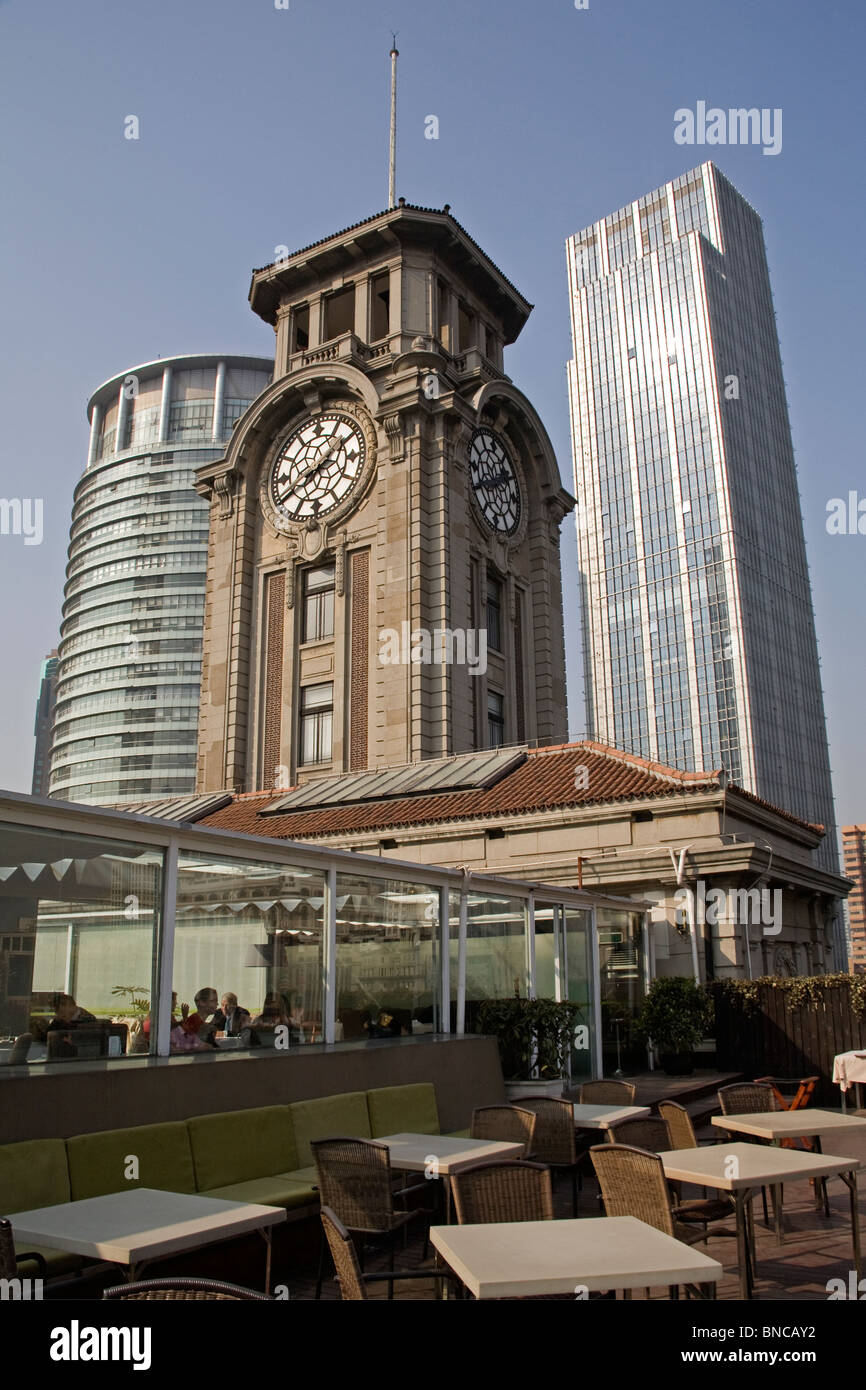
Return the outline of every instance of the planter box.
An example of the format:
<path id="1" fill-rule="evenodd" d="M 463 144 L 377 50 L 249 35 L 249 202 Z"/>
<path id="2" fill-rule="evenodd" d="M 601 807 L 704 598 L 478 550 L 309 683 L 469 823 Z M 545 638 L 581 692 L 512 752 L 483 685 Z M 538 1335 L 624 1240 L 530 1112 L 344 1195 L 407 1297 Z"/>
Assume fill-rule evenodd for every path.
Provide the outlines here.
<path id="1" fill-rule="evenodd" d="M 527 1098 L 533 1096 L 544 1096 L 557 1099 L 562 1097 L 564 1084 L 562 1077 L 553 1080 L 521 1081 L 511 1081 L 505 1083 L 506 1097 L 519 1105 L 521 1098 Z"/>

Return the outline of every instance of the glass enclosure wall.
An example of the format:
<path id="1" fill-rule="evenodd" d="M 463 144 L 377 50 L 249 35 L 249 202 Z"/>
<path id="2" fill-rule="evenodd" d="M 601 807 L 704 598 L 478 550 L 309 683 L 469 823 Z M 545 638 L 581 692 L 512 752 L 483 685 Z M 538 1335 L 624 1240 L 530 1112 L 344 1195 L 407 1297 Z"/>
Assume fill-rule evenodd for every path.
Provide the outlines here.
<path id="1" fill-rule="evenodd" d="M 597 914 L 599 950 L 599 991 L 601 1006 L 604 1073 L 611 1074 L 625 1066 L 646 1065 L 646 1047 L 634 1034 L 634 1024 L 646 990 L 646 982 L 643 955 L 642 914 L 599 908 Z"/>
<path id="2" fill-rule="evenodd" d="M 323 938 L 325 875 L 323 871 L 183 850 L 179 851 L 173 982 L 177 997 L 173 1018 L 180 1027 L 172 1029 L 171 1051 L 197 1050 L 190 1042 L 191 1033 L 197 1042 L 222 1048 L 292 1046 L 322 1042 Z M 217 1008 L 204 1013 L 216 1000 Z"/>
<path id="3" fill-rule="evenodd" d="M 158 947 L 164 852 L 114 839 L 106 840 L 54 830 L 3 824 L 0 828 L 0 1064 L 121 1056 L 130 1051 L 147 1052 L 151 1046 L 150 1009 Z"/>
<path id="4" fill-rule="evenodd" d="M 439 1031 L 441 987 L 439 913 L 439 893 L 435 888 L 401 879 L 372 878 L 357 874 L 337 874 L 336 927 L 336 1041 L 402 1036 Z"/>
<path id="5" fill-rule="evenodd" d="M 528 905 L 525 898 L 484 893 L 470 892 L 467 896 L 465 953 L 465 1031 L 475 1032 L 479 1006 L 483 1000 L 528 995 L 529 973 L 527 946 L 528 932 Z M 451 955 L 453 989 L 455 971 L 459 958 L 459 949 Z"/>
<path id="6" fill-rule="evenodd" d="M 632 1018 L 644 991 L 639 914 L 623 901 L 553 887 L 543 902 L 536 886 L 430 866 L 399 864 L 322 847 L 202 834 L 187 827 L 81 807 L 44 811 L 19 798 L 27 824 L 0 823 L 0 1066 L 236 1050 L 294 1049 L 315 1044 L 348 1045 L 428 1033 L 476 1031 L 482 1001 L 535 997 L 573 1001 L 580 1011 L 572 1063 L 573 1078 L 599 1074 L 602 1042 L 608 1071 L 612 1017 Z M 604 1026 L 597 1028 L 596 948 L 600 959 Z M 12 797 L 2 796 L 6 817 L 20 808 Z M 596 911 L 598 948 L 591 938 Z"/>

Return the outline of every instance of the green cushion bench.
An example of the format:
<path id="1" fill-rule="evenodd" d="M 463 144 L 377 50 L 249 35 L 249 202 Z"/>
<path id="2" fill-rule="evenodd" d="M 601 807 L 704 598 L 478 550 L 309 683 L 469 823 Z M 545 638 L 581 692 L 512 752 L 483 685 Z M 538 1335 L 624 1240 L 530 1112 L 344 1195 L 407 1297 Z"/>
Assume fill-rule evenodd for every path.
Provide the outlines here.
<path id="1" fill-rule="evenodd" d="M 381 1088 L 367 1092 L 367 1098 L 372 1138 L 404 1132 L 424 1134 L 440 1134 L 440 1125 L 434 1085 L 428 1082 Z"/>
<path id="2" fill-rule="evenodd" d="M 0 1146 L 0 1214 L 7 1215 L 68 1202 L 71 1198 L 65 1141 L 58 1139 L 41 1139 Z M 49 1278 L 78 1270 L 83 1262 L 80 1257 L 70 1253 L 34 1245 L 29 1241 L 16 1249 L 40 1254 L 45 1260 Z M 38 1273 L 36 1263 L 29 1260 L 20 1266 L 21 1277 L 29 1277 Z"/>
<path id="3" fill-rule="evenodd" d="M 71 1137 L 66 1142 L 71 1200 L 79 1200 L 138 1187 L 195 1194 L 196 1184 L 188 1125 L 182 1120 L 99 1132 Z M 133 1171 L 132 1158 L 137 1160 L 137 1177 L 128 1177 L 127 1173 Z"/>

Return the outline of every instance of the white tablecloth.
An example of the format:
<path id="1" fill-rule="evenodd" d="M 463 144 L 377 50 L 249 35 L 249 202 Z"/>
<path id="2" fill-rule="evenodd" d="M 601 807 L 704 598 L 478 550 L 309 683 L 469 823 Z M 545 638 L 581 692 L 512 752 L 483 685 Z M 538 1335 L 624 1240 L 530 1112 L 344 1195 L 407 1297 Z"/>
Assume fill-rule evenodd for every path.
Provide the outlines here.
<path id="1" fill-rule="evenodd" d="M 842 1092 L 846 1091 L 851 1084 L 858 1083 L 866 1083 L 866 1053 L 852 1051 L 836 1055 L 834 1059 L 833 1081 L 840 1085 Z"/>

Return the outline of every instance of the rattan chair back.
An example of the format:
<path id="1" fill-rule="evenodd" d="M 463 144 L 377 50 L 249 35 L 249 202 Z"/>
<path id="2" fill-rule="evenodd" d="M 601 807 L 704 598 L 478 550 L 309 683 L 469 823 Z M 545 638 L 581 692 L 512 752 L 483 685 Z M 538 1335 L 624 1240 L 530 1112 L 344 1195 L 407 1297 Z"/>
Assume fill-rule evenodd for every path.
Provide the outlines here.
<path id="1" fill-rule="evenodd" d="M 582 1104 L 597 1104 L 630 1105 L 634 1103 L 636 1088 L 634 1084 L 623 1081 L 601 1079 L 583 1083 L 580 1088 L 579 1099 Z"/>
<path id="2" fill-rule="evenodd" d="M 379 1142 L 353 1138 L 334 1137 L 310 1142 L 317 1171 L 321 1204 L 330 1208 L 346 1228 L 355 1231 L 378 1232 L 389 1231 L 393 1225 L 394 1210 L 389 1146 Z"/>
<path id="3" fill-rule="evenodd" d="M 720 1088 L 717 1093 L 722 1112 L 726 1115 L 778 1111 L 783 1109 L 773 1087 L 768 1085 L 752 1082 L 748 1083 L 737 1083 Z"/>
<path id="4" fill-rule="evenodd" d="M 102 1300 L 147 1301 L 274 1301 L 270 1295 L 222 1281 L 197 1278 L 178 1278 L 174 1279 L 155 1279 L 120 1285 L 104 1290 Z"/>
<path id="5" fill-rule="evenodd" d="M 458 1170 L 450 1175 L 454 1206 L 459 1224 L 476 1224 L 550 1220 L 554 1218 L 552 1188 L 550 1170 L 542 1164 L 520 1159 L 477 1163 Z"/>
<path id="6" fill-rule="evenodd" d="M 629 1119 L 612 1126 L 610 1130 L 612 1142 L 630 1146 L 656 1153 L 666 1151 L 669 1147 L 668 1129 L 662 1118 L 649 1116 Z"/>
<path id="7" fill-rule="evenodd" d="M 330 1207 L 323 1205 L 321 1209 L 321 1220 L 333 1260 L 337 1278 L 340 1288 L 343 1301 L 368 1301 L 366 1288 L 364 1283 L 356 1249 L 349 1232 Z"/>
<path id="8" fill-rule="evenodd" d="M 658 1105 L 659 1114 L 665 1122 L 668 1130 L 669 1144 L 670 1149 L 686 1149 L 699 1147 L 691 1118 L 686 1108 L 674 1101 L 661 1101 Z"/>
<path id="9" fill-rule="evenodd" d="M 521 1143 L 525 1145 L 524 1153 L 528 1155 L 532 1151 L 536 1128 L 536 1115 L 530 1111 L 509 1105 L 478 1107 L 473 1112 L 469 1136 L 474 1139 Z"/>
<path id="10" fill-rule="evenodd" d="M 577 1162 L 573 1107 L 571 1101 L 551 1097 L 521 1097 L 520 1108 L 535 1114 L 536 1120 L 532 1149 L 532 1157 L 541 1163 L 570 1166 Z"/>
<path id="11" fill-rule="evenodd" d="M 631 1216 L 669 1235 L 675 1234 L 669 1191 L 662 1161 L 656 1154 L 626 1145 L 609 1144 L 591 1147 L 590 1154 L 601 1190 L 606 1216 Z"/>

